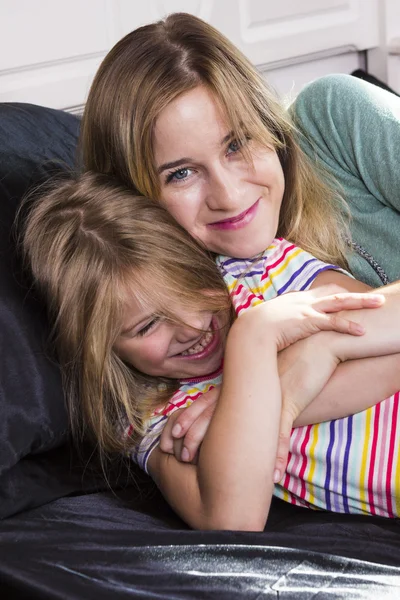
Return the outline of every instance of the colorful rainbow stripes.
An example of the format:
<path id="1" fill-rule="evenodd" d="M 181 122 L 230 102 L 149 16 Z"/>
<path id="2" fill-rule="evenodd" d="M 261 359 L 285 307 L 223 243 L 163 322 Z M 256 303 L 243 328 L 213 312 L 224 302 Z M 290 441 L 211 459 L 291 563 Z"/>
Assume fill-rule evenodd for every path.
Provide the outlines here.
<path id="1" fill-rule="evenodd" d="M 292 430 L 290 450 L 286 472 L 280 484 L 276 486 L 274 494 L 285 501 L 314 509 L 327 510 L 335 512 L 377 515 L 392 518 L 400 516 L 400 437 L 399 392 L 374 407 L 350 417 Z M 308 289 L 317 275 L 324 270 L 338 268 L 322 262 L 283 239 L 276 239 L 264 254 L 253 261 L 219 257 L 217 263 L 227 284 L 237 314 L 253 306 L 285 292 Z M 201 395 L 223 380 L 220 372 L 208 378 L 182 382 L 181 387 L 161 413 L 154 414 L 148 425 L 148 432 L 132 457 L 146 472 L 148 457 L 157 445 L 168 415 L 175 410 L 189 405 Z"/>
<path id="2" fill-rule="evenodd" d="M 294 429 L 291 436 L 290 453 L 285 475 L 280 484 L 276 486 L 275 495 L 289 502 L 310 508 L 329 510 L 333 512 L 367 514 L 394 518 L 400 516 L 400 442 L 399 419 L 399 392 L 368 410 L 347 418 L 321 424 Z"/>

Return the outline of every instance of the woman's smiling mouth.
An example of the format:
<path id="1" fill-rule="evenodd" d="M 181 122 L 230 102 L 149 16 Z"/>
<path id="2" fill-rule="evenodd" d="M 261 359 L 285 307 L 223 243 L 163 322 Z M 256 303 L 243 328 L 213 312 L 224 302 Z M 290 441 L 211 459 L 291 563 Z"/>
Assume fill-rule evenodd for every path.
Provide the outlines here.
<path id="1" fill-rule="evenodd" d="M 260 199 L 259 199 L 248 209 L 247 209 L 238 215 L 234 217 L 210 223 L 207 226 L 213 229 L 226 230 L 230 230 L 242 228 L 252 221 L 257 211 Z"/>

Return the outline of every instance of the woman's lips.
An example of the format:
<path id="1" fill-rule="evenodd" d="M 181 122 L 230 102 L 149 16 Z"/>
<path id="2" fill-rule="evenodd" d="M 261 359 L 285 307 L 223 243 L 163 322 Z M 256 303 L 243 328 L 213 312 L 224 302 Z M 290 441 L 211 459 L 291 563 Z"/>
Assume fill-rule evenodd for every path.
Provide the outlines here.
<path id="1" fill-rule="evenodd" d="M 245 226 L 252 221 L 256 213 L 259 203 L 259 198 L 250 208 L 245 211 L 234 217 L 222 220 L 216 222 L 210 223 L 207 226 L 213 229 L 226 230 L 230 230 L 239 229 Z"/>
<path id="2" fill-rule="evenodd" d="M 211 323 L 212 337 L 208 345 L 199 352 L 194 354 L 181 355 L 183 354 L 176 355 L 181 359 L 186 360 L 201 360 L 209 357 L 215 350 L 218 346 L 220 341 L 220 332 L 218 328 L 218 324 L 214 316 Z"/>

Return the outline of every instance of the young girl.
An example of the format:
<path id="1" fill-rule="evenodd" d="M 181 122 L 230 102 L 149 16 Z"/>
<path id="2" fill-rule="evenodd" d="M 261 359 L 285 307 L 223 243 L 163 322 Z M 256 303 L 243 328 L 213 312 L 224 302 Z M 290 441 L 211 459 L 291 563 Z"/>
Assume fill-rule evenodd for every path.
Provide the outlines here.
<path id="1" fill-rule="evenodd" d="M 239 258 L 253 257 L 267 249 L 276 237 L 282 237 L 325 262 L 352 269 L 367 281 L 371 281 L 370 273 L 359 265 L 362 261 L 370 271 L 370 263 L 349 249 L 348 212 L 333 181 L 322 171 L 313 166 L 299 147 L 295 129 L 288 114 L 277 100 L 261 76 L 236 47 L 210 25 L 189 14 L 172 14 L 162 21 L 137 29 L 118 42 L 103 61 L 93 82 L 83 116 L 81 143 L 85 167 L 116 177 L 145 195 L 159 200 L 184 228 L 211 251 Z M 392 379 L 397 377 L 398 365 L 388 358 L 339 365 L 335 376 L 342 395 L 363 397 L 372 388 L 380 399 L 386 395 L 386 377 L 377 377 L 378 368 Z M 344 184 L 360 191 L 363 144 L 357 137 L 356 142 L 348 140 L 340 160 L 342 170 L 346 172 Z M 368 290 L 364 284 L 337 271 L 329 270 L 320 273 L 311 284 L 314 288 L 333 282 L 350 291 Z M 375 204 L 371 217 L 363 223 L 371 239 L 384 214 Z M 374 239 L 376 249 L 391 240 L 393 261 L 397 255 L 397 238 L 393 229 L 389 237 Z M 370 210 L 366 194 L 356 194 L 357 214 L 365 214 Z M 362 118 L 370 124 L 367 99 L 371 94 L 366 90 L 363 97 Z M 378 196 L 383 186 L 368 179 L 364 185 Z M 335 95 L 339 107 L 344 110 L 340 86 Z M 387 143 L 377 135 L 374 141 L 382 151 Z M 331 168 L 334 154 L 327 152 L 326 166 Z M 394 119 L 382 119 L 385 133 Z M 360 232 L 356 219 L 349 222 L 358 236 Z M 341 142 L 336 131 L 332 137 L 332 144 Z M 359 89 L 352 99 L 354 106 L 361 94 Z M 343 93 L 343 98 L 348 102 L 349 94 Z M 391 293 L 384 288 L 382 294 Z"/>
<path id="2" fill-rule="evenodd" d="M 223 353 L 225 377 L 215 414 L 204 440 L 197 465 L 181 463 L 156 448 L 150 453 L 149 470 L 168 501 L 191 526 L 201 528 L 263 529 L 273 490 L 272 475 L 281 411 L 281 393 L 277 365 L 277 353 L 290 344 L 322 329 L 363 333 L 343 318 L 330 319 L 325 313 L 341 308 L 378 307 L 382 299 L 369 294 L 315 299 L 314 293 L 288 294 L 245 310 L 232 324 L 230 298 L 213 261 L 159 205 L 140 197 L 104 176 L 87 174 L 76 181 L 66 182 L 35 203 L 28 217 L 23 243 L 36 280 L 43 292 L 54 320 L 58 355 L 62 368 L 75 434 L 90 433 L 101 449 L 123 452 L 135 451 L 138 458 L 143 448 L 159 438 L 159 422 L 188 392 L 188 386 L 211 384 L 219 375 Z M 332 337 L 333 370 L 339 360 L 399 351 L 399 343 L 389 325 L 397 310 L 389 299 L 380 310 L 357 314 L 357 320 L 368 322 L 368 332 L 360 338 L 341 335 Z M 300 286 L 305 289 L 321 269 L 336 269 L 295 248 L 289 248 L 284 240 L 278 240 L 265 255 L 269 260 L 279 246 L 297 265 L 285 290 L 277 289 L 278 294 Z M 397 499 L 396 470 L 386 464 L 385 506 L 391 501 L 387 517 L 397 513 L 392 498 Z M 399 452 L 400 442 L 395 421 L 385 420 L 391 435 L 390 449 L 378 438 L 383 462 Z M 253 272 L 247 272 L 234 287 L 239 298 L 262 263 L 252 263 Z M 351 471 L 332 492 L 347 499 L 346 484 L 356 481 Z M 328 376 L 321 374 L 305 405 L 324 386 Z M 347 449 L 359 458 L 363 451 L 353 439 Z M 385 414 L 395 410 L 397 398 L 386 400 Z M 220 270 L 232 272 L 230 261 L 220 258 Z M 379 496 L 382 481 L 378 479 L 370 488 Z M 376 341 L 377 329 L 385 331 L 385 341 Z M 284 492 L 294 494 L 289 485 Z M 276 284 L 277 272 L 270 280 Z M 268 298 L 263 290 L 260 300 Z"/>

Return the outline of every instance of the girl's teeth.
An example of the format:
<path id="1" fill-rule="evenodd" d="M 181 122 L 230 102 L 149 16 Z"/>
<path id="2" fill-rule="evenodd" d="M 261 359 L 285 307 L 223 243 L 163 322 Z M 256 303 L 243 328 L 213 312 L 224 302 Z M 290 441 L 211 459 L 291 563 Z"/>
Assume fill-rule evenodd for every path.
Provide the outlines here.
<path id="1" fill-rule="evenodd" d="M 193 355 L 199 353 L 206 347 L 207 347 L 211 340 L 213 336 L 212 332 L 208 331 L 195 346 L 193 346 L 190 348 L 181 353 L 182 356 L 191 355 Z"/>

